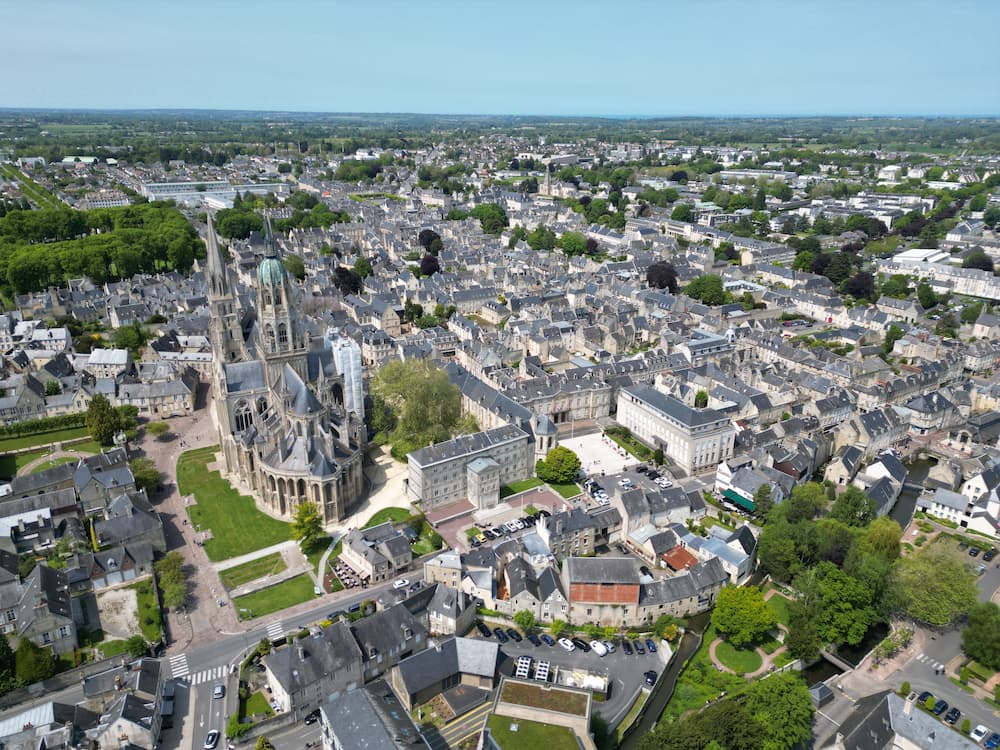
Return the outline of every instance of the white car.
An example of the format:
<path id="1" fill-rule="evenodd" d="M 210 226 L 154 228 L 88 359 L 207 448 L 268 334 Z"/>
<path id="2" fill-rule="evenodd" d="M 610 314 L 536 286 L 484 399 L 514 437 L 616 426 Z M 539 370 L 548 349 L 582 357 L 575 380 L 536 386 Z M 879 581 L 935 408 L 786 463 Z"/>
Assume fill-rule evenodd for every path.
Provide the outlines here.
<path id="1" fill-rule="evenodd" d="M 403 578 L 396 580 L 393 584 L 393 589 L 401 589 L 407 587 L 409 583 L 408 579 Z"/>
<path id="2" fill-rule="evenodd" d="M 568 639 L 564 637 L 558 639 L 559 645 L 569 652 L 576 651 L 576 646 Z"/>
<path id="3" fill-rule="evenodd" d="M 607 656 L 608 650 L 604 644 L 600 641 L 596 640 L 592 640 L 589 644 L 591 648 L 598 656 L 602 657 Z"/>
<path id="4" fill-rule="evenodd" d="M 970 737 L 973 742 L 979 743 L 991 732 L 985 725 L 978 725 L 971 731 Z"/>

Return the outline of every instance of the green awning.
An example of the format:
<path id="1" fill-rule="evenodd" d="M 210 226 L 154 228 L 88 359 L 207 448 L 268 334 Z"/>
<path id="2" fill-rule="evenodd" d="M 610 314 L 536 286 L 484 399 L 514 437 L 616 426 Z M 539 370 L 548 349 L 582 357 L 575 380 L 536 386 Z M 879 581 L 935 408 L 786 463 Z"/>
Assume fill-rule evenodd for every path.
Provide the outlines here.
<path id="1" fill-rule="evenodd" d="M 731 489 L 727 489 L 722 492 L 724 498 L 748 512 L 753 513 L 755 509 L 755 506 L 753 502 L 745 498 Z"/>

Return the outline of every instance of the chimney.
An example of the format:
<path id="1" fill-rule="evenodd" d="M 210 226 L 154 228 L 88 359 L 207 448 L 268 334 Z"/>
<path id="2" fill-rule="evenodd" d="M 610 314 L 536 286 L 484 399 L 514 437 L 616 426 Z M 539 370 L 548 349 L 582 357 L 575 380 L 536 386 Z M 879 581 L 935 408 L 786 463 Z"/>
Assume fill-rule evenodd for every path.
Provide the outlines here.
<path id="1" fill-rule="evenodd" d="M 304 661 L 306 658 L 306 652 L 303 646 L 297 646 L 298 656 L 300 661 Z"/>
<path id="2" fill-rule="evenodd" d="M 903 715 L 909 717 L 912 713 L 913 701 L 906 699 L 908 700 L 904 700 L 903 711 Z"/>

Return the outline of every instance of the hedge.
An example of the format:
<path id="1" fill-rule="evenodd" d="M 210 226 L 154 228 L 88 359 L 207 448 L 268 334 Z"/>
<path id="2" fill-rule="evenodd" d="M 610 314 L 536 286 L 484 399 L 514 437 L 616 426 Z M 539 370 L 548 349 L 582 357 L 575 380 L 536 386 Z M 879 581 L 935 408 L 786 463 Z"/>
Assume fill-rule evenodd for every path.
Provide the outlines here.
<path id="1" fill-rule="evenodd" d="M 0 426 L 0 438 L 20 437 L 65 429 L 82 427 L 86 427 L 86 412 L 63 415 L 19 422 L 13 424 Z"/>

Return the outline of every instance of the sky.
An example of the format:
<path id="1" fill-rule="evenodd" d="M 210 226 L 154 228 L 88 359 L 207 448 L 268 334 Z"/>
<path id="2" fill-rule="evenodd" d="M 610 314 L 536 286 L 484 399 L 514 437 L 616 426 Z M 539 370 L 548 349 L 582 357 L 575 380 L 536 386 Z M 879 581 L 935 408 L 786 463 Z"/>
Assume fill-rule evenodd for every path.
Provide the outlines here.
<path id="1" fill-rule="evenodd" d="M 453 114 L 586 115 L 1000 115 L 1000 3 L 996 0 L 621 0 L 493 0 L 271 0 L 171 0 L 0 0 L 5 74 L 0 77 L 0 108 L 128 109 L 193 108 L 329 112 L 407 112 Z"/>

